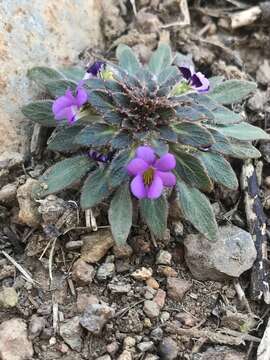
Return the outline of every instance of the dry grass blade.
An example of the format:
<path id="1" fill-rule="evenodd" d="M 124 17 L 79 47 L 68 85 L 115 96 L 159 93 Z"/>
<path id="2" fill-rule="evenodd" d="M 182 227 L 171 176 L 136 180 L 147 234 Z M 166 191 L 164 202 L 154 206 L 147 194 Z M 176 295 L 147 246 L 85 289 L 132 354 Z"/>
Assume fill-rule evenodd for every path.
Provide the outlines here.
<path id="1" fill-rule="evenodd" d="M 131 5 L 132 5 L 133 11 L 135 15 L 136 17 L 137 15 L 137 10 L 135 0 L 130 0 Z"/>
<path id="2" fill-rule="evenodd" d="M 27 281 L 34 285 L 38 284 L 38 282 L 34 280 L 31 276 L 21 265 L 17 263 L 15 259 L 14 259 L 8 254 L 3 250 L 2 249 L 2 254 L 19 270 L 25 279 Z"/>

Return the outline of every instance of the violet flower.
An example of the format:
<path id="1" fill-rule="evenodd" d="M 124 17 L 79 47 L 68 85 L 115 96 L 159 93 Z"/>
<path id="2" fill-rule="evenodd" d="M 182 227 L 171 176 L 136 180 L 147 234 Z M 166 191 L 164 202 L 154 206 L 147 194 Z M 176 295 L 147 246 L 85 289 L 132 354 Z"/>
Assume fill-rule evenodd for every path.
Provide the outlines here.
<path id="1" fill-rule="evenodd" d="M 92 159 L 97 162 L 106 163 L 112 162 L 110 161 L 112 160 L 114 153 L 112 152 L 110 152 L 106 154 L 102 153 L 100 153 L 94 150 L 90 150 L 88 153 L 88 156 Z"/>
<path id="2" fill-rule="evenodd" d="M 207 92 L 209 90 L 210 86 L 209 80 L 205 77 L 205 75 L 200 72 L 195 72 L 194 67 L 190 65 L 191 66 L 184 66 L 184 65 L 179 67 L 180 70 L 183 76 L 188 83 L 191 87 L 193 89 L 201 93 Z"/>
<path id="3" fill-rule="evenodd" d="M 173 187 L 176 183 L 176 176 L 170 171 L 176 167 L 176 161 L 174 155 L 167 153 L 158 159 L 155 154 L 153 149 L 148 146 L 139 146 L 136 151 L 136 157 L 128 164 L 127 169 L 129 174 L 135 176 L 130 185 L 131 191 L 138 199 L 146 198 L 153 199 L 159 198 L 162 193 L 164 187 Z"/>
<path id="4" fill-rule="evenodd" d="M 103 71 L 105 68 L 105 62 L 101 61 L 96 61 L 88 68 L 84 76 L 83 80 L 87 80 L 94 77 L 98 77 L 102 70 Z"/>
<path id="5" fill-rule="evenodd" d="M 74 122 L 78 120 L 78 115 L 82 106 L 86 103 L 88 99 L 88 95 L 86 91 L 83 87 L 83 82 L 80 82 L 76 90 L 76 95 L 74 96 L 71 90 L 67 88 L 65 95 L 57 98 L 53 103 L 52 110 L 54 114 L 56 120 L 62 120 L 66 118 L 69 124 L 73 124 Z"/>

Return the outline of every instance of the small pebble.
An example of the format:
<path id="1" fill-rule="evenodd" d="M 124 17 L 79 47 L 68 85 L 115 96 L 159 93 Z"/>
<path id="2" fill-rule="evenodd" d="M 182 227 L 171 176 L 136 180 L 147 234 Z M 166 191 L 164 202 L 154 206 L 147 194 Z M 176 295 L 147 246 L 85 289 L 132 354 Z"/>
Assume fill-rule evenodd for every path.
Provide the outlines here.
<path id="1" fill-rule="evenodd" d="M 68 250 L 76 250 L 81 248 L 83 244 L 83 241 L 79 240 L 77 241 L 70 241 L 66 243 L 65 248 Z"/>
<path id="2" fill-rule="evenodd" d="M 99 357 L 95 360 L 111 360 L 111 356 L 107 354 L 105 355 L 104 355 L 100 357 Z"/>
<path id="3" fill-rule="evenodd" d="M 181 325 L 188 328 L 188 327 L 192 327 L 195 326 L 197 321 L 195 317 L 188 313 L 184 312 L 179 312 L 181 313 L 176 314 L 175 319 L 181 322 Z"/>
<path id="4" fill-rule="evenodd" d="M 144 321 L 144 327 L 147 328 L 151 328 L 152 324 L 150 319 L 149 318 L 145 318 Z"/>
<path id="5" fill-rule="evenodd" d="M 146 300 L 144 303 L 144 305 L 143 310 L 146 315 L 151 319 L 156 318 L 159 316 L 160 312 L 160 308 L 155 302 L 150 300 Z"/>
<path id="6" fill-rule="evenodd" d="M 106 346 L 106 350 L 109 354 L 113 355 L 118 351 L 119 347 L 118 343 L 115 341 L 111 343 Z"/>
<path id="7" fill-rule="evenodd" d="M 133 251 L 131 247 L 127 244 L 123 245 L 115 245 L 113 248 L 113 252 L 115 256 L 117 259 L 122 258 L 128 258 L 132 255 Z"/>
<path id="8" fill-rule="evenodd" d="M 82 259 L 78 259 L 73 265 L 72 272 L 72 277 L 73 281 L 74 281 L 80 285 L 85 285 L 90 284 L 93 280 L 95 273 L 94 267 L 92 265 L 88 264 L 83 260 Z"/>
<path id="9" fill-rule="evenodd" d="M 160 307 L 161 310 L 164 307 L 166 298 L 166 292 L 164 290 L 160 289 L 158 289 L 153 301 Z"/>
<path id="10" fill-rule="evenodd" d="M 124 349 L 127 349 L 135 346 L 136 342 L 135 338 L 129 336 L 125 338 L 123 342 L 123 345 Z"/>
<path id="11" fill-rule="evenodd" d="M 167 289 L 168 297 L 176 301 L 181 301 L 183 298 L 186 292 L 190 289 L 192 285 L 191 282 L 187 281 L 183 279 L 175 278 L 168 278 L 167 281 Z"/>
<path id="12" fill-rule="evenodd" d="M 163 337 L 163 332 L 162 328 L 158 327 L 154 329 L 153 329 L 150 335 L 151 339 L 152 339 L 157 342 L 158 342 L 159 340 L 160 342 Z"/>
<path id="13" fill-rule="evenodd" d="M 159 345 L 158 352 L 162 360 L 173 360 L 177 358 L 178 352 L 178 347 L 176 342 L 172 339 L 168 337 L 167 337 L 163 339 Z"/>
<path id="14" fill-rule="evenodd" d="M 161 313 L 160 318 L 161 322 L 165 322 L 169 320 L 170 318 L 170 313 L 165 311 Z"/>
<path id="15" fill-rule="evenodd" d="M 177 271 L 172 268 L 173 267 L 167 266 L 159 266 L 158 269 L 158 273 L 159 273 L 164 276 L 167 277 L 177 277 Z"/>
<path id="16" fill-rule="evenodd" d="M 106 262 L 103 264 L 98 268 L 97 275 L 96 275 L 98 280 L 103 281 L 107 279 L 112 277 L 115 271 L 115 267 L 114 263 Z"/>
<path id="17" fill-rule="evenodd" d="M 148 285 L 150 288 L 157 289 L 159 288 L 159 283 L 152 277 L 146 280 L 147 287 Z"/>
<path id="18" fill-rule="evenodd" d="M 124 350 L 117 359 L 118 360 L 132 360 L 133 358 L 132 353 L 130 351 L 126 350 Z"/>
<path id="19" fill-rule="evenodd" d="M 142 342 L 137 345 L 137 347 L 141 352 L 145 352 L 153 350 L 154 346 L 154 343 L 151 341 L 144 341 L 146 342 Z"/>
<path id="20" fill-rule="evenodd" d="M 156 260 L 156 264 L 161 265 L 170 265 L 171 263 L 172 256 L 169 252 L 164 250 L 160 250 L 157 256 Z"/>
<path id="21" fill-rule="evenodd" d="M 130 275 L 135 279 L 141 281 L 145 281 L 152 277 L 153 272 L 151 268 L 147 268 L 143 267 L 139 269 L 138 269 Z"/>

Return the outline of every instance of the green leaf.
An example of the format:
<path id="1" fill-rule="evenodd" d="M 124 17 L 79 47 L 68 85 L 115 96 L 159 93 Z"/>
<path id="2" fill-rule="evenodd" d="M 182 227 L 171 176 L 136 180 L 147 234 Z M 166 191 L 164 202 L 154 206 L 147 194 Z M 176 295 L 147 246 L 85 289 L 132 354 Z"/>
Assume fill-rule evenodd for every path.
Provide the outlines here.
<path id="1" fill-rule="evenodd" d="M 210 91 L 214 90 L 216 86 L 220 85 L 224 80 L 224 76 L 215 76 L 211 77 L 208 79 L 210 84 Z"/>
<path id="2" fill-rule="evenodd" d="M 206 168 L 209 176 L 216 182 L 223 185 L 228 188 L 234 190 L 238 188 L 238 181 L 236 176 L 229 162 L 224 159 L 222 155 L 216 153 L 206 152 L 201 152 L 198 156 L 199 158 Z"/>
<path id="3" fill-rule="evenodd" d="M 35 122 L 43 126 L 48 127 L 56 127 L 57 124 L 53 114 L 52 109 L 53 101 L 49 100 L 40 100 L 28 104 L 22 107 L 22 112 L 26 117 Z"/>
<path id="4" fill-rule="evenodd" d="M 194 107 L 188 106 L 175 106 L 176 116 L 183 121 L 198 121 L 207 120 L 207 118 L 204 113 L 203 113 L 199 110 L 198 110 L 193 106 Z"/>
<path id="5" fill-rule="evenodd" d="M 126 45 L 122 44 L 120 44 L 117 48 L 116 52 L 116 56 L 119 61 L 119 65 L 129 73 L 134 75 L 136 72 L 140 70 L 141 66 L 135 54 L 132 50 L 131 48 Z"/>
<path id="6" fill-rule="evenodd" d="M 57 80 L 55 81 L 49 81 L 46 85 L 45 87 L 52 97 L 57 97 L 62 96 L 65 94 L 66 90 L 70 88 L 73 92 L 76 90 L 77 86 L 76 82 L 69 80 Z"/>
<path id="7" fill-rule="evenodd" d="M 256 83 L 251 82 L 247 81 L 237 80 L 229 80 L 224 82 L 223 82 L 218 85 L 211 91 L 208 94 L 212 99 L 222 104 L 232 104 L 238 102 L 248 95 L 257 88 Z"/>
<path id="8" fill-rule="evenodd" d="M 167 66 L 160 74 L 159 72 L 158 78 L 157 80 L 160 87 L 171 87 L 177 83 L 181 80 L 181 77 L 179 69 L 175 66 Z"/>
<path id="9" fill-rule="evenodd" d="M 128 150 L 122 150 L 114 157 L 111 163 L 108 174 L 110 188 L 111 187 L 114 188 L 120 185 L 129 178 L 128 173 L 126 167 L 127 165 L 134 156 L 134 151 Z"/>
<path id="10" fill-rule="evenodd" d="M 109 125 L 103 123 L 99 123 L 91 125 L 85 127 L 76 137 L 74 142 L 77 144 L 84 146 L 102 146 L 107 144 L 112 138 L 115 133 L 115 129 Z"/>
<path id="11" fill-rule="evenodd" d="M 82 80 L 84 76 L 86 71 L 82 68 L 78 67 L 67 67 L 69 68 L 64 68 L 60 69 L 61 73 L 62 73 L 65 75 L 66 79 L 71 80 L 77 82 L 81 81 Z"/>
<path id="12" fill-rule="evenodd" d="M 32 69 L 28 70 L 27 75 L 29 79 L 33 81 L 38 85 L 42 87 L 45 87 L 48 82 L 58 80 L 64 79 L 64 76 L 58 71 L 54 69 L 46 67 L 41 66 L 39 67 L 33 67 Z"/>
<path id="13" fill-rule="evenodd" d="M 174 125 L 173 126 L 174 129 L 178 137 L 178 142 L 183 144 L 190 145 L 196 147 L 206 146 L 210 145 L 214 143 L 214 139 L 210 132 L 207 129 L 200 125 L 188 122 L 181 122 L 181 123 Z"/>
<path id="14" fill-rule="evenodd" d="M 168 204 L 166 198 L 162 195 L 157 199 L 153 200 L 147 199 L 143 199 L 139 201 L 140 207 L 140 212 L 142 217 L 148 226 L 150 230 L 158 239 L 162 239 L 166 230 L 167 226 L 168 208 Z"/>
<path id="15" fill-rule="evenodd" d="M 108 211 L 109 222 L 111 226 L 111 230 L 115 241 L 118 244 L 125 244 L 129 234 L 132 224 L 132 202 L 130 193 L 129 188 L 129 183 L 123 185 L 117 190 L 112 199 L 110 204 L 109 213 Z"/>
<path id="16" fill-rule="evenodd" d="M 132 137 L 131 136 L 128 132 L 124 131 L 117 133 L 114 137 L 110 142 L 110 143 L 114 149 L 120 149 L 128 147 L 132 141 Z"/>
<path id="17" fill-rule="evenodd" d="M 213 136 L 216 142 L 211 146 L 211 151 L 215 151 L 224 155 L 236 158 L 243 159 L 254 158 L 258 158 L 262 155 L 261 154 L 251 143 L 247 142 L 248 141 L 243 142 L 233 139 L 229 139 L 217 131 L 213 129 L 209 129 L 209 130 Z"/>
<path id="18" fill-rule="evenodd" d="M 242 122 L 242 123 L 229 126 L 223 126 L 207 125 L 207 126 L 216 130 L 222 134 L 229 137 L 244 141 L 265 140 L 269 140 L 270 138 L 269 134 L 268 134 L 263 130 L 261 128 L 257 127 L 245 122 Z"/>
<path id="19" fill-rule="evenodd" d="M 44 190 L 41 192 L 41 196 L 47 196 L 45 195 L 56 193 L 64 189 L 69 187 L 83 178 L 93 167 L 93 161 L 86 156 L 80 156 L 82 155 L 66 159 L 57 163 L 51 167 L 42 175 L 41 180 L 45 186 L 43 186 Z"/>
<path id="20" fill-rule="evenodd" d="M 83 209 L 87 209 L 92 207 L 98 204 L 103 200 L 109 196 L 110 192 L 109 188 L 108 183 L 107 173 L 105 168 L 98 168 L 93 172 L 89 175 L 84 184 L 82 189 L 81 194 L 80 202 Z"/>
<path id="21" fill-rule="evenodd" d="M 185 152 L 174 146 L 173 151 L 175 155 L 176 161 L 176 174 L 179 179 L 183 180 L 187 183 L 204 191 L 212 191 L 213 185 L 207 173 L 205 168 L 200 161 L 200 160 L 191 154 Z"/>
<path id="22" fill-rule="evenodd" d="M 89 97 L 89 101 L 92 106 L 99 112 L 102 114 L 106 113 L 108 111 L 114 110 L 113 100 L 111 96 L 104 92 L 102 91 L 96 90 L 91 92 L 91 96 Z"/>
<path id="23" fill-rule="evenodd" d="M 150 59 L 149 64 L 148 66 L 150 71 L 157 75 L 167 67 L 171 64 L 173 59 L 172 58 L 171 50 L 169 46 L 165 44 L 161 44 L 158 48 L 152 55 Z"/>
<path id="24" fill-rule="evenodd" d="M 185 218 L 192 223 L 195 228 L 206 237 L 210 240 L 216 241 L 218 236 L 218 228 L 213 210 L 209 201 L 205 195 L 201 193 L 198 189 L 188 186 L 185 182 L 179 181 L 177 186 L 180 205 L 182 211 Z"/>
<path id="25" fill-rule="evenodd" d="M 60 129 L 55 129 L 51 135 L 47 143 L 48 147 L 49 150 L 63 152 L 68 152 L 77 150 L 79 147 L 78 145 L 73 143 L 75 138 L 81 130 L 81 127 L 77 126 L 71 126 L 71 127 Z"/>

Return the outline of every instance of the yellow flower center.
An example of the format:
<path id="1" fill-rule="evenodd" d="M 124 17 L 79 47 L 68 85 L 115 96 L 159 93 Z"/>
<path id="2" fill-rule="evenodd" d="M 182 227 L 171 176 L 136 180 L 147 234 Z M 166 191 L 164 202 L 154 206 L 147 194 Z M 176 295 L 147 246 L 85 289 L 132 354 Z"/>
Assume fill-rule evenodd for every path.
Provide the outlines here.
<path id="1" fill-rule="evenodd" d="M 145 185 L 145 186 L 149 186 L 153 182 L 154 174 L 154 168 L 150 167 L 143 173 L 143 181 Z"/>

